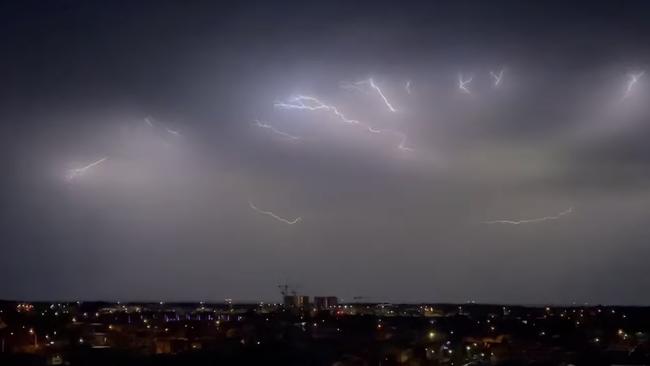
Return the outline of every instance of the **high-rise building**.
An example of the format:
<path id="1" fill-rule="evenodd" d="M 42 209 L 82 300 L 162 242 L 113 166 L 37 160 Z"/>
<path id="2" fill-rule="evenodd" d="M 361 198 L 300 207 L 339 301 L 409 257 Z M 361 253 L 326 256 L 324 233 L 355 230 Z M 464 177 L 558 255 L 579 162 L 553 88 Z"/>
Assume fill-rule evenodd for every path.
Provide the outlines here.
<path id="1" fill-rule="evenodd" d="M 310 305 L 309 296 L 304 296 L 300 295 L 302 296 L 298 296 L 298 301 L 299 307 L 307 307 Z"/>
<path id="2" fill-rule="evenodd" d="M 298 296 L 294 295 L 285 295 L 283 298 L 283 303 L 285 307 L 298 307 L 299 305 L 299 300 Z"/>
<path id="3" fill-rule="evenodd" d="M 297 295 L 285 295 L 283 298 L 283 303 L 285 307 L 304 308 L 309 306 L 310 305 L 309 296 Z"/>
<path id="4" fill-rule="evenodd" d="M 314 306 L 319 310 L 324 310 L 336 307 L 338 305 L 338 301 L 337 297 L 333 296 L 328 296 L 324 297 L 316 296 L 318 297 L 314 297 Z"/>

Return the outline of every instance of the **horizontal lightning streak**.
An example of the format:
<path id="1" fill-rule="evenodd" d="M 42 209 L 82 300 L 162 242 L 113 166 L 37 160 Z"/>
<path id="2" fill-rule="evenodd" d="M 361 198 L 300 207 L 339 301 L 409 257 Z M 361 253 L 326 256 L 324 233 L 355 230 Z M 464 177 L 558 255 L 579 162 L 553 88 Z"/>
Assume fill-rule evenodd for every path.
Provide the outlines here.
<path id="1" fill-rule="evenodd" d="M 179 131 L 174 130 L 167 128 L 165 128 L 166 131 L 171 134 L 176 136 L 180 136 L 181 135 Z"/>
<path id="2" fill-rule="evenodd" d="M 290 220 L 279 216 L 270 211 L 268 211 L 262 210 L 257 207 L 250 201 L 248 202 L 249 206 L 255 211 L 261 214 L 263 214 L 271 217 L 277 220 L 285 223 L 291 225 L 293 225 L 303 220 L 302 219 L 301 216 L 291 220 Z"/>
<path id="3" fill-rule="evenodd" d="M 108 157 L 104 157 L 104 158 L 98 160 L 80 168 L 70 169 L 67 174 L 66 178 L 69 182 L 70 181 L 76 178 L 85 174 L 89 169 L 102 163 L 108 159 Z"/>
<path id="4" fill-rule="evenodd" d="M 573 212 L 573 207 L 571 207 L 566 210 L 561 212 L 556 215 L 552 216 L 546 216 L 539 218 L 530 219 L 514 220 L 500 220 L 484 221 L 483 224 L 506 224 L 517 225 L 529 223 L 535 223 L 542 222 L 550 220 L 556 220 L 560 218 Z"/>
<path id="5" fill-rule="evenodd" d="M 259 120 L 254 120 L 254 125 L 261 128 L 268 129 L 274 133 L 283 136 L 292 140 L 298 140 L 301 138 L 279 130 L 272 126 L 266 123 Z"/>
<path id="6" fill-rule="evenodd" d="M 274 103 L 274 107 L 284 109 L 293 109 L 313 111 L 325 110 L 333 113 L 340 119 L 345 123 L 354 124 L 360 124 L 360 121 L 351 119 L 348 118 L 339 111 L 336 107 L 325 104 L 316 98 L 309 96 L 298 95 L 298 96 L 289 99 L 289 103 L 279 102 Z"/>

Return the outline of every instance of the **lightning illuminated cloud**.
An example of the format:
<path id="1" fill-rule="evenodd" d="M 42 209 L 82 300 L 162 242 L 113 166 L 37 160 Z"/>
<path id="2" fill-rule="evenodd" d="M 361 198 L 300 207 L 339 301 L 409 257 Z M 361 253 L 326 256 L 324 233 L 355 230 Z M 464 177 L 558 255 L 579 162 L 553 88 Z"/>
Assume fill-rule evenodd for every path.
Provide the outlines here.
<path id="1" fill-rule="evenodd" d="M 506 224 L 517 225 L 531 223 L 537 223 L 552 220 L 556 220 L 560 218 L 573 212 L 573 207 L 571 207 L 566 210 L 561 212 L 556 215 L 552 216 L 546 216 L 539 218 L 528 219 L 514 220 L 508 220 L 504 219 L 500 220 L 485 221 L 482 223 L 489 224 Z"/>
<path id="2" fill-rule="evenodd" d="M 248 202 L 249 206 L 255 211 L 262 214 L 267 215 L 277 220 L 285 223 L 289 225 L 293 225 L 303 220 L 300 216 L 296 218 L 291 220 L 283 218 L 277 215 L 270 211 L 268 211 L 262 210 L 257 207 L 250 201 Z"/>
<path id="3" fill-rule="evenodd" d="M 362 86 L 367 85 L 372 89 L 379 95 L 383 102 L 386 106 L 391 112 L 397 112 L 397 111 L 390 102 L 385 95 L 381 89 L 374 81 L 371 77 L 369 79 L 356 82 L 351 84 L 347 83 L 343 83 L 341 86 L 345 88 L 357 89 L 363 91 Z M 410 81 L 408 84 L 408 88 L 410 88 Z M 409 93 L 410 95 L 410 90 Z"/>
<path id="4" fill-rule="evenodd" d="M 492 71 L 490 71 L 490 75 L 493 79 L 493 85 L 496 89 L 497 86 L 498 88 L 501 83 L 503 78 L 504 70 L 505 69 L 501 69 L 498 74 Z"/>
<path id="5" fill-rule="evenodd" d="M 467 85 L 471 83 L 473 79 L 473 77 L 469 77 L 469 79 L 464 80 L 463 77 L 462 73 L 459 73 L 458 76 L 458 87 L 462 92 L 467 94 L 471 94 L 470 90 L 467 87 Z"/>
<path id="6" fill-rule="evenodd" d="M 624 99 L 628 97 L 631 93 L 641 77 L 643 76 L 645 72 L 643 70 L 642 72 L 635 74 L 633 73 L 629 74 L 629 77 L 625 92 L 623 98 Z"/>
<path id="7" fill-rule="evenodd" d="M 108 159 L 108 157 L 103 157 L 105 158 L 100 159 L 85 166 L 80 168 L 71 169 L 67 172 L 66 176 L 66 180 L 71 181 L 78 177 L 83 175 L 90 169 L 102 163 Z"/>
<path id="8" fill-rule="evenodd" d="M 274 133 L 282 136 L 292 140 L 298 140 L 301 138 L 279 130 L 272 126 L 266 123 L 259 120 L 254 120 L 254 125 L 261 128 L 268 129 Z"/>
<path id="9" fill-rule="evenodd" d="M 412 151 L 414 150 L 405 146 L 406 137 L 403 133 L 391 130 L 383 130 L 374 128 L 370 125 L 357 120 L 347 118 L 344 114 L 339 111 L 337 107 L 323 103 L 317 98 L 310 96 L 299 95 L 289 99 L 288 102 L 278 102 L 274 103 L 274 108 L 296 110 L 319 111 L 325 111 L 330 112 L 337 116 L 342 121 L 349 124 L 359 125 L 365 128 L 369 132 L 376 134 L 386 133 L 399 135 L 401 139 L 398 149 L 405 151 Z"/>

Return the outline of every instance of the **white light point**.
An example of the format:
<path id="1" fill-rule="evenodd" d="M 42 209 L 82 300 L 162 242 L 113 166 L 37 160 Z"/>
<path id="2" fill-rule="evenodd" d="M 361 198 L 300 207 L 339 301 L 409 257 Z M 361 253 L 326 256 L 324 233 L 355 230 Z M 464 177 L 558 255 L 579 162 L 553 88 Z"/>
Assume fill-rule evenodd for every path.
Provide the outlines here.
<path id="1" fill-rule="evenodd" d="M 546 216 L 538 218 L 517 220 L 508 220 L 504 219 L 500 220 L 484 221 L 483 224 L 505 224 L 516 225 L 532 223 L 537 223 L 552 220 L 557 220 L 573 212 L 573 207 L 570 207 L 566 210 L 561 212 L 556 215 L 552 216 Z"/>
<path id="2" fill-rule="evenodd" d="M 82 176 L 90 169 L 102 163 L 108 159 L 108 157 L 103 157 L 105 158 L 100 159 L 85 166 L 80 168 L 70 169 L 66 175 L 66 180 L 71 181 L 80 176 Z"/>
<path id="3" fill-rule="evenodd" d="M 282 136 L 292 140 L 299 140 L 300 138 L 301 137 L 294 136 L 292 135 L 279 130 L 272 126 L 262 121 L 258 120 L 254 120 L 254 125 L 261 128 L 268 129 L 274 133 Z"/>
<path id="4" fill-rule="evenodd" d="M 629 77 L 628 81 L 623 99 L 628 98 L 631 93 L 641 77 L 643 76 L 645 72 L 643 71 L 635 74 L 633 73 L 629 74 L 628 79 Z"/>
<path id="5" fill-rule="evenodd" d="M 410 95 L 412 93 L 411 88 L 411 82 L 409 79 L 405 84 L 405 89 L 407 93 L 408 94 Z"/>
<path id="6" fill-rule="evenodd" d="M 493 81 L 493 85 L 496 89 L 501 83 L 503 78 L 504 70 L 505 69 L 502 69 L 497 73 L 490 71 L 490 76 L 492 77 Z"/>
<path id="7" fill-rule="evenodd" d="M 250 201 L 249 202 L 249 206 L 255 211 L 261 214 L 264 214 L 289 225 L 293 225 L 303 220 L 300 216 L 292 220 L 283 218 L 270 211 L 268 211 L 262 210 L 257 207 Z"/>
<path id="8" fill-rule="evenodd" d="M 144 118 L 145 124 L 146 122 L 148 126 L 153 127 L 154 127 L 154 125 L 152 119 L 150 117 L 146 117 Z"/>
<path id="9" fill-rule="evenodd" d="M 463 77 L 462 73 L 458 73 L 458 87 L 462 92 L 467 94 L 471 94 L 470 90 L 466 86 L 471 83 L 473 79 L 473 77 L 469 77 L 467 80 L 463 79 Z"/>

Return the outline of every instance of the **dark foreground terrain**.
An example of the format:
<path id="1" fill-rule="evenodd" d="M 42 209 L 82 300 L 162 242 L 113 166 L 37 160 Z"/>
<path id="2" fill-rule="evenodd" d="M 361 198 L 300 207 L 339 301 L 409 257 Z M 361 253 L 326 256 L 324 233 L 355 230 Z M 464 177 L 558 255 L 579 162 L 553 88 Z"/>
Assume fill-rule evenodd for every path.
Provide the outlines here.
<path id="1" fill-rule="evenodd" d="M 0 302 L 0 365 L 237 365 L 241 364 L 270 365 L 594 365 L 650 365 L 650 308 L 631 307 L 579 306 L 561 307 L 533 307 L 466 304 L 419 304 L 405 305 L 353 303 L 349 304 L 285 305 L 274 304 L 106 303 L 24 303 Z"/>

